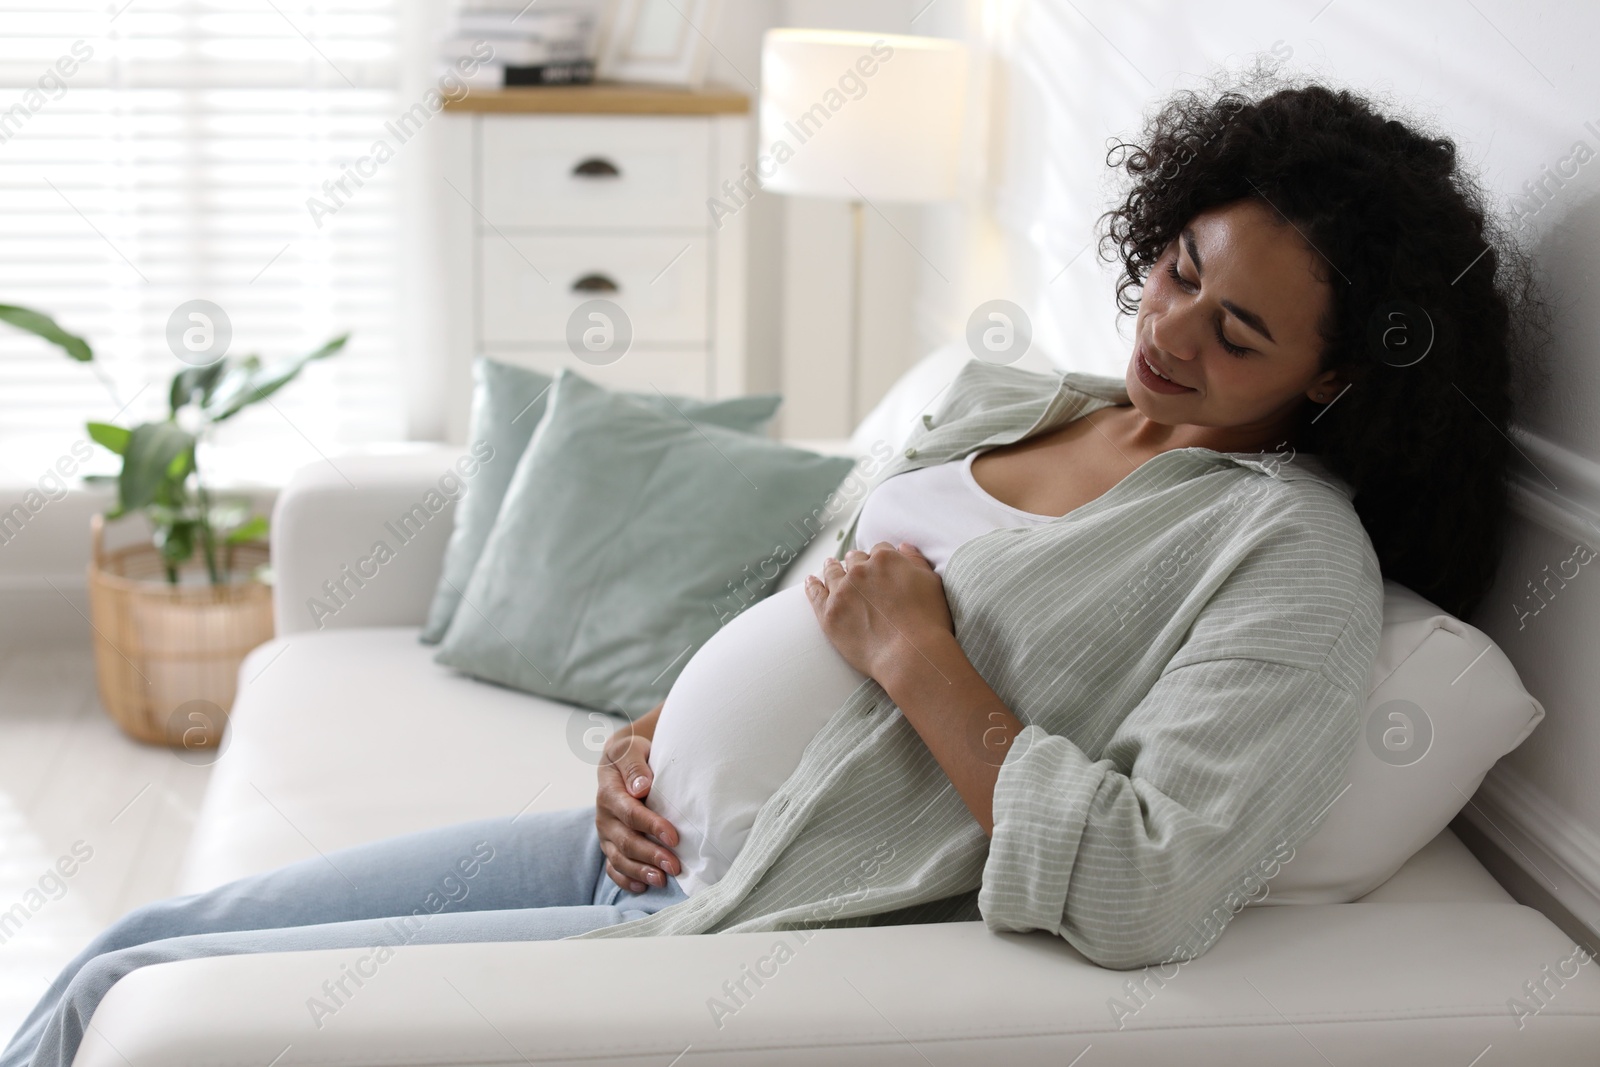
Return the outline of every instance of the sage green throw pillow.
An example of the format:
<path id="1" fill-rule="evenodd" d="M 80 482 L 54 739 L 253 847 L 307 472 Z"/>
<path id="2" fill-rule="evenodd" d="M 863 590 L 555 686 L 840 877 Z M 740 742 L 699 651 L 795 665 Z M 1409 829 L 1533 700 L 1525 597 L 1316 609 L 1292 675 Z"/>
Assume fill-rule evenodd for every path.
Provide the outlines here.
<path id="1" fill-rule="evenodd" d="M 435 660 L 473 676 L 560 700 L 638 717 L 661 701 L 689 658 L 717 629 L 731 582 L 742 581 L 789 542 L 852 468 L 850 458 L 825 456 L 687 417 L 598 386 L 564 370 L 551 390 L 548 409 L 514 474 L 508 493 Z"/>
<path id="2" fill-rule="evenodd" d="M 468 435 L 474 453 L 482 462 L 477 474 L 468 481 L 455 512 L 454 527 L 446 549 L 441 576 L 420 639 L 427 644 L 438 644 L 447 630 L 493 526 L 519 460 L 545 412 L 553 377 L 537 371 L 481 357 L 474 362 L 474 390 Z M 758 394 L 708 402 L 691 398 L 649 393 L 631 395 L 665 412 L 683 411 L 689 418 L 752 433 L 764 429 L 782 401 L 778 394 Z"/>

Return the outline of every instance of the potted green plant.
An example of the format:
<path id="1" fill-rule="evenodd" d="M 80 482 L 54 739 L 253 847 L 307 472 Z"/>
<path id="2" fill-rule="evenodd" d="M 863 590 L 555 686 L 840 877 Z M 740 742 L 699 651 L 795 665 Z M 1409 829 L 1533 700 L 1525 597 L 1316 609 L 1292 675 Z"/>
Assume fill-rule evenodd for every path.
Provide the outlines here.
<path id="1" fill-rule="evenodd" d="M 239 663 L 249 651 L 272 636 L 270 589 L 266 580 L 268 522 L 242 498 L 219 498 L 205 482 L 196 458 L 211 430 L 291 383 L 309 363 L 336 355 L 348 341 L 347 333 L 306 354 L 266 363 L 258 355 L 227 356 L 181 369 L 170 381 L 166 417 L 132 426 L 95 421 L 86 423 L 90 438 L 121 458 L 113 507 L 93 520 L 93 556 L 89 569 L 89 593 L 101 702 L 124 730 L 140 740 L 194 748 L 218 744 L 233 699 Z M 0 320 L 42 338 L 100 374 L 89 344 L 37 310 L 0 304 Z M 150 543 L 106 551 L 104 523 L 142 513 L 152 532 Z"/>

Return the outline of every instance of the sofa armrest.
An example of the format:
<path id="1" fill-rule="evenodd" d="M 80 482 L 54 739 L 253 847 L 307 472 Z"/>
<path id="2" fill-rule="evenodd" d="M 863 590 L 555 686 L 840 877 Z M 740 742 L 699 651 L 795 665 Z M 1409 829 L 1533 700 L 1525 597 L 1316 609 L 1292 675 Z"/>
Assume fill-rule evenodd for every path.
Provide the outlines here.
<path id="1" fill-rule="evenodd" d="M 274 611 L 278 636 L 316 629 L 422 624 L 438 580 L 460 486 L 454 466 L 463 450 L 444 445 L 423 445 L 390 454 L 355 454 L 322 461 L 296 471 L 278 497 L 273 513 L 271 543 L 275 578 Z"/>
<path id="2" fill-rule="evenodd" d="M 116 983 L 96 1012 L 75 1067 L 198 1067 L 274 1063 L 352 1067 L 401 1064 L 453 1065 L 582 1063 L 587 1066 L 670 1064 L 690 1049 L 695 1063 L 782 1065 L 819 1062 L 859 1065 L 1067 1064 L 1093 1044 L 1096 1067 L 1172 1061 L 1201 1064 L 1321 1062 L 1306 1042 L 1334 1063 L 1465 1064 L 1492 1042 L 1499 1062 L 1534 1066 L 1584 1062 L 1600 1040 L 1600 974 L 1582 965 L 1522 1028 L 1506 1006 L 1528 980 L 1572 954 L 1572 943 L 1540 913 L 1513 903 L 1313 905 L 1245 910 L 1208 954 L 1192 962 L 1132 972 L 1101 969 L 1049 934 L 993 934 L 980 922 L 654 938 L 404 946 L 379 965 L 360 949 L 214 957 L 140 968 Z M 332 1012 L 314 1019 L 310 1002 L 349 968 L 367 975 Z"/>

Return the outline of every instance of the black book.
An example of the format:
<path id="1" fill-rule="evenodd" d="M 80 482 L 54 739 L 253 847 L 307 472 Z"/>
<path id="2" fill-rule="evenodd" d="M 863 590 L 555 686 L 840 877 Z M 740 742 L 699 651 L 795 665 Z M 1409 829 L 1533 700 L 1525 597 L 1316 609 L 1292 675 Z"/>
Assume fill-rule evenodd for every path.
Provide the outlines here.
<path id="1" fill-rule="evenodd" d="M 523 66 L 505 66 L 504 85 L 508 87 L 592 83 L 594 74 L 594 61 L 587 59 Z"/>

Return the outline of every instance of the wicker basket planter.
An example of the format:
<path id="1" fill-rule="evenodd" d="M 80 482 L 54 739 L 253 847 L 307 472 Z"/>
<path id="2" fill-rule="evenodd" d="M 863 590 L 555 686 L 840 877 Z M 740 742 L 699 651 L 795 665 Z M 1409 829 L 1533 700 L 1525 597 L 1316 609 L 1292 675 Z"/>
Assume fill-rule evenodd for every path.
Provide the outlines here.
<path id="1" fill-rule="evenodd" d="M 211 586 L 200 563 L 184 566 L 177 586 L 168 583 L 160 551 L 147 543 L 106 552 L 101 516 L 93 517 L 93 557 L 87 575 L 98 687 L 104 708 L 126 733 L 143 742 L 194 748 L 219 745 L 236 690 L 239 664 L 247 653 L 273 636 L 270 586 L 249 577 L 269 557 L 266 543 L 241 544 L 232 548 L 232 579 L 225 585 Z"/>

